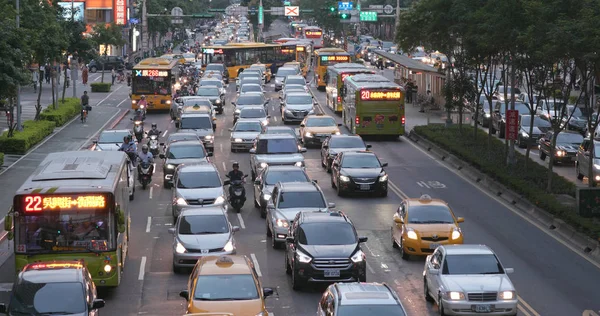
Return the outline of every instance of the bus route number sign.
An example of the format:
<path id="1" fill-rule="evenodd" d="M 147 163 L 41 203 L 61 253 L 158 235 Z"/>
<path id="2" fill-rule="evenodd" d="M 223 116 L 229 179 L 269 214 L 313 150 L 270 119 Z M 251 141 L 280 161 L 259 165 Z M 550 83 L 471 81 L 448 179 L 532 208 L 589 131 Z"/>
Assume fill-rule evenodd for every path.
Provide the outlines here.
<path id="1" fill-rule="evenodd" d="M 77 195 L 73 196 L 53 195 L 49 196 L 33 195 L 27 195 L 22 197 L 22 204 L 25 212 L 38 212 L 50 210 L 79 209 L 92 209 L 105 208 L 107 205 L 106 197 L 103 195 Z"/>
<path id="2" fill-rule="evenodd" d="M 154 70 L 136 70 L 136 77 L 168 77 L 168 71 Z"/>
<path id="3" fill-rule="evenodd" d="M 322 36 L 322 32 L 320 31 L 306 31 L 305 34 L 305 36 L 315 36 L 319 37 Z"/>
<path id="4" fill-rule="evenodd" d="M 204 54 L 214 55 L 215 54 L 223 54 L 223 49 L 216 49 L 208 48 L 204 48 L 202 52 Z"/>
<path id="5" fill-rule="evenodd" d="M 321 59 L 323 61 L 347 61 L 349 60 L 349 56 L 322 56 Z"/>
<path id="6" fill-rule="evenodd" d="M 365 101 L 386 100 L 401 100 L 401 92 L 399 91 L 381 91 L 365 90 L 361 90 L 360 94 L 361 100 Z"/>

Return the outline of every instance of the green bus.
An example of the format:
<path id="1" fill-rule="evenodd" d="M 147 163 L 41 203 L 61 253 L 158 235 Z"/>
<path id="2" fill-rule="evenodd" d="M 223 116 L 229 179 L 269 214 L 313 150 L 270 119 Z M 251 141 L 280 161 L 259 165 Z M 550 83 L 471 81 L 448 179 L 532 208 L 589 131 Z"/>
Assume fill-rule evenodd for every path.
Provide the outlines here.
<path id="1" fill-rule="evenodd" d="M 15 266 L 17 273 L 27 264 L 37 262 L 68 261 L 79 262 L 83 260 L 97 286 L 114 287 L 120 285 L 130 237 L 129 192 L 135 170 L 131 166 L 128 156 L 120 151 L 72 151 L 49 154 L 15 194 L 12 207 L 5 219 L 5 229 L 9 232 L 8 238 L 14 240 Z"/>
<path id="2" fill-rule="evenodd" d="M 326 84 L 326 105 L 330 108 L 337 114 L 341 114 L 343 110 L 340 90 L 343 86 L 344 80 L 348 76 L 362 73 L 367 74 L 376 74 L 374 70 L 367 68 L 364 64 L 352 63 L 342 63 L 330 66 L 327 68 L 327 72 L 325 76 Z"/>
<path id="3" fill-rule="evenodd" d="M 405 108 L 404 99 L 405 93 L 403 88 L 380 75 L 366 74 L 358 74 L 346 78 L 342 89 L 343 109 L 342 115 L 344 124 L 353 134 L 362 135 L 383 135 L 397 137 L 405 134 Z"/>

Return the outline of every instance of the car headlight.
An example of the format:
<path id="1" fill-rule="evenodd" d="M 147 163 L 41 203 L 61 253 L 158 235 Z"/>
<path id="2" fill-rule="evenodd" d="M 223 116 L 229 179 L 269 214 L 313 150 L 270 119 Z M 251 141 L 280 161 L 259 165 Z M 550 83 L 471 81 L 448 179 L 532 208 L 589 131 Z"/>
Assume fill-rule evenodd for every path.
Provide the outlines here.
<path id="1" fill-rule="evenodd" d="M 185 199 L 181 197 L 178 197 L 176 200 L 176 204 L 179 205 L 187 205 L 187 203 Z"/>
<path id="2" fill-rule="evenodd" d="M 333 134 L 336 135 L 340 135 L 342 134 L 338 131 L 337 131 Z"/>
<path id="3" fill-rule="evenodd" d="M 169 164 L 167 164 L 166 167 L 168 169 L 175 169 L 175 165 Z"/>
<path id="4" fill-rule="evenodd" d="M 455 240 L 461 237 L 461 233 L 460 230 L 456 229 L 454 230 L 453 231 L 451 236 L 453 241 L 454 240 Z"/>
<path id="5" fill-rule="evenodd" d="M 522 137 L 528 138 L 529 137 L 528 133 L 527 133 L 523 131 L 521 133 Z"/>
<path id="6" fill-rule="evenodd" d="M 350 178 L 348 176 L 340 175 L 339 180 L 343 182 L 349 182 L 350 180 Z"/>
<path id="7" fill-rule="evenodd" d="M 214 203 L 212 204 L 220 204 L 225 202 L 225 200 L 224 196 L 220 196 L 216 198 Z"/>
<path id="8" fill-rule="evenodd" d="M 303 166 L 303 162 L 299 161 L 301 162 L 296 162 L 294 165 L 297 167 L 302 167 Z"/>
<path id="9" fill-rule="evenodd" d="M 276 225 L 277 227 L 281 227 L 285 228 L 289 227 L 289 224 L 287 220 L 283 219 L 276 219 Z"/>
<path id="10" fill-rule="evenodd" d="M 305 135 L 305 137 L 313 137 L 313 134 L 309 132 L 306 132 Z"/>
<path id="11" fill-rule="evenodd" d="M 388 179 L 388 175 L 386 174 L 382 176 L 379 178 L 380 183 L 381 182 L 386 182 Z"/>
<path id="12" fill-rule="evenodd" d="M 515 291 L 503 291 L 499 292 L 499 299 L 504 300 L 513 300 L 516 296 L 516 295 Z"/>
<path id="13" fill-rule="evenodd" d="M 225 246 L 224 245 L 223 251 L 228 252 L 230 252 L 234 250 L 233 242 L 232 238 L 231 240 L 229 240 Z"/>
<path id="14" fill-rule="evenodd" d="M 167 104 L 171 104 L 172 103 L 171 100 L 167 100 L 166 103 Z"/>
<path id="15" fill-rule="evenodd" d="M 314 110 L 310 110 L 308 114 L 314 114 Z"/>
<path id="16" fill-rule="evenodd" d="M 240 138 L 236 138 L 232 140 L 235 142 L 240 142 L 244 141 Z"/>
<path id="17" fill-rule="evenodd" d="M 360 250 L 358 250 L 351 258 L 352 262 L 356 263 L 364 261 L 366 258 L 365 254 Z"/>
<path id="18" fill-rule="evenodd" d="M 220 104 L 221 102 L 220 98 L 219 100 L 218 98 L 215 102 L 216 104 Z"/>
<path id="19" fill-rule="evenodd" d="M 264 194 L 263 195 L 263 200 L 267 201 L 271 199 L 272 195 L 267 193 L 266 193 Z"/>
<path id="20" fill-rule="evenodd" d="M 261 121 L 262 125 L 264 125 L 265 126 L 269 124 L 269 123 L 268 119 L 263 119 L 265 120 Z"/>
<path id="21" fill-rule="evenodd" d="M 411 228 L 408 228 L 407 232 L 407 236 L 409 239 L 413 239 L 414 240 L 418 239 L 417 233 Z"/>
<path id="22" fill-rule="evenodd" d="M 259 168 L 263 169 L 267 167 L 268 165 L 267 163 L 263 162 L 262 162 L 259 164 Z"/>
<path id="23" fill-rule="evenodd" d="M 464 293 L 455 291 L 447 291 L 449 292 L 445 292 L 445 295 L 446 299 L 453 300 L 464 300 L 464 297 L 465 299 Z"/>
<path id="24" fill-rule="evenodd" d="M 175 250 L 176 252 L 181 254 L 182 253 L 188 252 L 187 251 L 183 245 L 179 242 L 177 242 Z"/>
<path id="25" fill-rule="evenodd" d="M 297 260 L 302 263 L 310 263 L 312 260 L 312 258 L 301 251 L 299 250 L 297 250 L 296 253 Z"/>
<path id="26" fill-rule="evenodd" d="M 559 151 L 556 151 L 555 155 L 558 157 L 564 157 L 566 154 L 566 152 L 562 150 L 557 150 Z"/>
<path id="27" fill-rule="evenodd" d="M 204 140 L 212 140 L 213 138 L 213 136 L 211 135 L 206 135 L 205 137 L 204 135 Z"/>

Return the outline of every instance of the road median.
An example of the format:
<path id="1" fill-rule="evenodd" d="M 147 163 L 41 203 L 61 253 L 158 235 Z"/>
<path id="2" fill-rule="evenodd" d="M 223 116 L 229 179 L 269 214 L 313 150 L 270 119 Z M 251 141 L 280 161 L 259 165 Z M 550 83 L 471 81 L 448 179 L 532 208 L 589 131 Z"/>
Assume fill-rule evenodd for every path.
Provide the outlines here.
<path id="1" fill-rule="evenodd" d="M 477 139 L 473 140 L 473 132 L 471 128 L 463 128 L 462 133 L 457 126 L 447 128 L 440 124 L 433 124 L 428 126 L 417 126 L 409 133 L 408 138 L 422 148 L 468 179 L 510 204 L 517 210 L 538 223 L 540 227 L 548 231 L 553 231 L 587 256 L 592 257 L 596 262 L 600 262 L 600 225 L 597 221 L 579 216 L 574 206 L 566 204 L 561 204 L 560 196 L 575 196 L 575 185 L 557 174 L 553 174 L 553 189 L 550 194 L 545 191 L 548 176 L 547 169 L 530 160 L 525 169 L 525 157 L 517 153 L 517 165 L 507 167 L 504 161 L 504 143 L 494 137 L 488 145 L 488 135 L 482 131 L 478 131 Z"/>

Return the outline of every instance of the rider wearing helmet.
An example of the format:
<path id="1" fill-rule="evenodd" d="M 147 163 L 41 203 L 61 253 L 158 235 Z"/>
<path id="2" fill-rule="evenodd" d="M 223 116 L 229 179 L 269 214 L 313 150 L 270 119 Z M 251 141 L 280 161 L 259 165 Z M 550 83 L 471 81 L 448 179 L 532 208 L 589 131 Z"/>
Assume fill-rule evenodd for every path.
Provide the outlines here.
<path id="1" fill-rule="evenodd" d="M 135 142 L 132 141 L 132 137 L 130 135 L 123 137 L 123 142 L 119 149 L 119 151 L 130 152 L 136 152 L 137 150 L 137 148 Z"/>
<path id="2" fill-rule="evenodd" d="M 145 113 L 148 106 L 148 105 L 145 94 L 144 96 L 143 94 L 138 102 L 138 110 L 142 109 L 142 111 L 144 114 L 145 117 Z"/>
<path id="3" fill-rule="evenodd" d="M 142 147 L 142 152 L 138 154 L 138 160 L 141 164 L 138 164 L 138 175 L 142 174 L 141 173 L 141 165 L 146 163 L 150 164 L 149 169 L 149 175 L 151 176 L 153 173 L 154 169 L 152 164 L 154 163 L 154 159 L 152 153 L 149 152 L 149 148 L 145 143 Z"/>
<path id="4" fill-rule="evenodd" d="M 144 116 L 143 111 L 139 108 L 135 110 L 133 121 L 142 121 L 144 120 Z"/>
<path id="5" fill-rule="evenodd" d="M 156 123 L 152 123 L 151 125 L 151 129 L 148 133 L 148 136 L 156 135 L 158 136 L 160 135 L 160 131 L 157 129 L 157 125 Z"/>
<path id="6" fill-rule="evenodd" d="M 227 175 L 230 181 L 239 181 L 243 179 L 244 174 L 243 172 L 239 170 L 239 163 L 237 162 L 233 162 L 232 168 L 234 169 L 227 174 L 229 175 Z M 230 196 L 232 193 L 232 185 L 231 187 L 230 185 L 229 190 Z"/>

